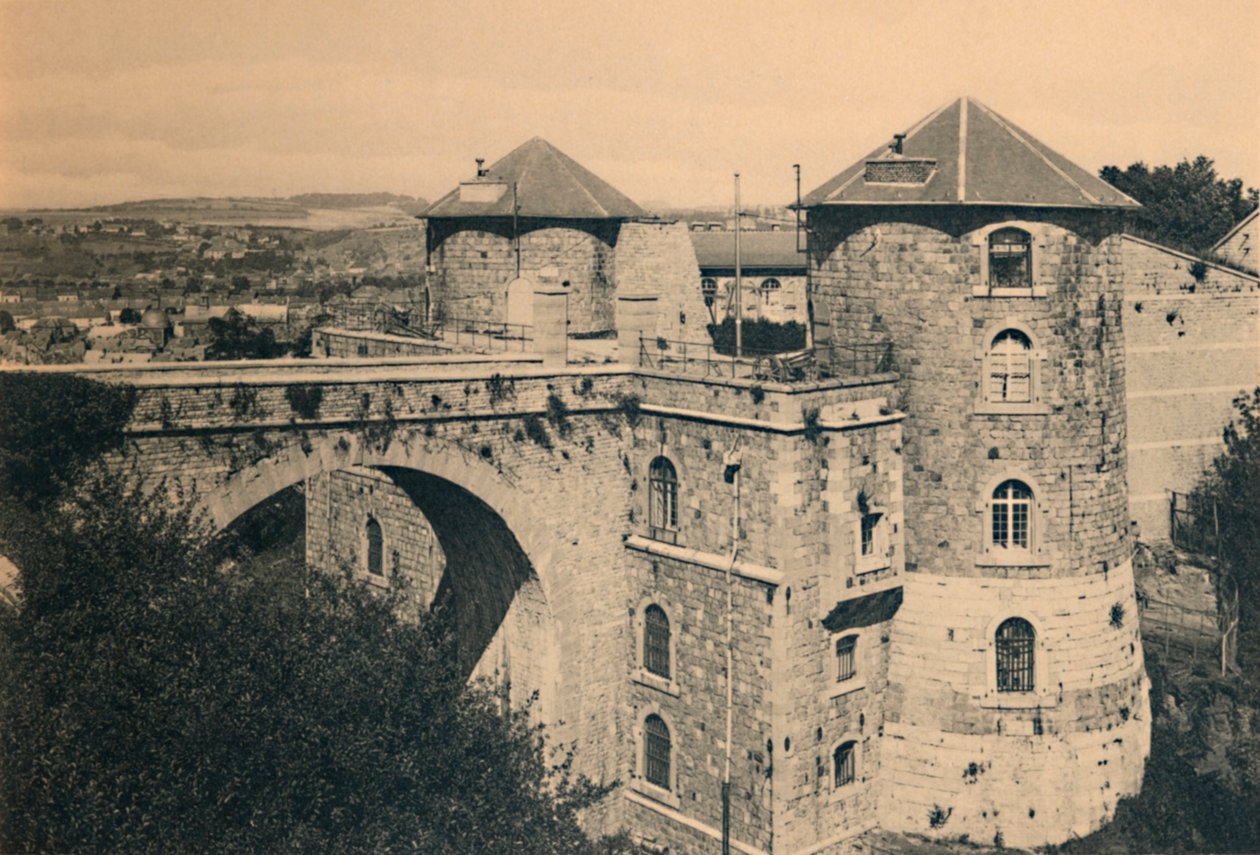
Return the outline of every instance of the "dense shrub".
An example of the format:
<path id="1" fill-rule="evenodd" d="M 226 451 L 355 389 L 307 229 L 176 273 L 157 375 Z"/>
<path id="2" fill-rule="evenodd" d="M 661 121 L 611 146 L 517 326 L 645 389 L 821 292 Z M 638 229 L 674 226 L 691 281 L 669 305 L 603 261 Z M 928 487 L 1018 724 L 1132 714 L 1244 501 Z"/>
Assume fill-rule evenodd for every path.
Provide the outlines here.
<path id="1" fill-rule="evenodd" d="M 780 323 L 764 319 L 745 320 L 742 325 L 742 344 L 747 354 L 786 352 L 805 348 L 805 326 L 795 321 Z M 733 318 L 726 318 L 719 325 L 709 324 L 707 328 L 717 352 L 723 355 L 732 355 L 735 350 L 735 326 Z"/>

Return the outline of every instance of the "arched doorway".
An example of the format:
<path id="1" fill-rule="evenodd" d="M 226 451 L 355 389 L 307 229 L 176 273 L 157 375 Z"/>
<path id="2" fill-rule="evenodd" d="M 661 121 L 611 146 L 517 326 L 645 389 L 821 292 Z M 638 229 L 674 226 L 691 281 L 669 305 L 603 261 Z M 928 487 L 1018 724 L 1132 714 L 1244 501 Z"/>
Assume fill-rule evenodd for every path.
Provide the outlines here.
<path id="1" fill-rule="evenodd" d="M 510 282 L 507 289 L 507 315 L 506 322 L 511 325 L 532 326 L 533 318 L 534 282 L 524 277 L 518 277 Z"/>

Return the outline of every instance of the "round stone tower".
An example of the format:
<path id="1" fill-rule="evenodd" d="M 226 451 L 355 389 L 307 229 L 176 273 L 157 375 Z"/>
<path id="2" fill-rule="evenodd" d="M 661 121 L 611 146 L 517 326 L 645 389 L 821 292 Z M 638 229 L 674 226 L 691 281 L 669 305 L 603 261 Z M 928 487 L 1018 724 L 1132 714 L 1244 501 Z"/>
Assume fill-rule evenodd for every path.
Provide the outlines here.
<path id="1" fill-rule="evenodd" d="M 879 824 L 885 828 L 1019 846 L 1058 842 L 1094 830 L 1110 818 L 1119 798 L 1138 791 L 1149 746 L 1149 709 L 1134 591 L 1126 480 L 1124 360 L 1120 236 L 1126 210 L 1137 204 L 971 98 L 946 105 L 806 197 L 816 348 L 840 371 L 862 347 L 890 342 L 902 382 L 906 570 L 903 600 L 890 637 L 889 691 L 879 786 Z"/>

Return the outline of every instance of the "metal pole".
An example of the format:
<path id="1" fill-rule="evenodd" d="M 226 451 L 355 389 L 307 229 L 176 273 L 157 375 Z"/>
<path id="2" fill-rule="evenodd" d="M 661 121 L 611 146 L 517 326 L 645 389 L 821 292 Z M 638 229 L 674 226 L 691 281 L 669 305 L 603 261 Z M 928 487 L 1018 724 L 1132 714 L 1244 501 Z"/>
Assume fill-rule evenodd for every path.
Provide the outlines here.
<path id="1" fill-rule="evenodd" d="M 734 240 L 735 260 L 735 356 L 742 357 L 742 283 L 741 260 L 741 246 L 740 233 L 742 222 L 740 206 L 740 174 L 735 172 L 735 236 Z"/>
<path id="2" fill-rule="evenodd" d="M 515 275 L 518 279 L 521 275 L 521 250 L 518 219 L 519 208 L 518 201 L 518 187 L 517 182 L 513 182 L 512 186 L 513 190 L 513 236 L 515 247 Z"/>
<path id="3" fill-rule="evenodd" d="M 740 518 L 740 470 L 736 467 L 731 476 L 734 490 L 734 510 L 732 520 L 732 550 L 726 573 L 726 668 L 725 753 L 723 777 L 721 787 L 722 809 L 722 836 L 721 847 L 722 855 L 730 855 L 730 797 L 733 730 L 733 638 L 734 632 L 733 609 L 733 567 L 738 554 L 740 538 L 739 532 Z"/>

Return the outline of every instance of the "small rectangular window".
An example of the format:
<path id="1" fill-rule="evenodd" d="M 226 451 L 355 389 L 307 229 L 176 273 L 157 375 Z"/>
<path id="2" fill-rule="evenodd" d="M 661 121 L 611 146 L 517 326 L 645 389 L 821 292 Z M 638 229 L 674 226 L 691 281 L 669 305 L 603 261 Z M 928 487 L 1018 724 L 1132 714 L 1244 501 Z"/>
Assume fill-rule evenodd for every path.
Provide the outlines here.
<path id="1" fill-rule="evenodd" d="M 856 636 L 848 636 L 838 640 L 835 647 L 836 655 L 836 682 L 843 682 L 854 678 L 856 674 L 856 646 L 857 640 Z"/>

